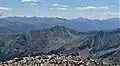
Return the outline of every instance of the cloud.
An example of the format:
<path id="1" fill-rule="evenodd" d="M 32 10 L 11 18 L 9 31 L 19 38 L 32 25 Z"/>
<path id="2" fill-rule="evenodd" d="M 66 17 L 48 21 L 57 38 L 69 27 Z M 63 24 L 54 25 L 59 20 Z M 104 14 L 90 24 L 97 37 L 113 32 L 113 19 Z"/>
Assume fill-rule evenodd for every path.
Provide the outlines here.
<path id="1" fill-rule="evenodd" d="M 105 19 L 108 18 L 106 19 L 111 18 L 120 18 L 119 14 L 120 16 L 120 13 L 118 12 L 102 12 L 100 13 L 96 13 L 96 17 L 103 19 Z"/>
<path id="2" fill-rule="evenodd" d="M 61 11 L 67 11 L 69 9 L 61 7 L 60 7 L 56 8 Z"/>
<path id="3" fill-rule="evenodd" d="M 40 0 L 21 0 L 21 2 L 31 3 L 35 2 L 33 3 L 40 2 Z"/>
<path id="4" fill-rule="evenodd" d="M 81 7 L 76 7 L 76 10 L 82 10 L 95 9 L 108 9 L 114 7 L 114 5 L 109 5 L 111 6 L 108 5 L 106 6 L 98 6 L 100 7 L 93 6 Z"/>
<path id="5" fill-rule="evenodd" d="M 39 12 L 38 8 L 37 10 L 36 8 L 36 12 Z"/>
<path id="6" fill-rule="evenodd" d="M 38 5 L 38 3 L 31 3 L 29 4 L 34 6 Z"/>
<path id="7" fill-rule="evenodd" d="M 13 9 L 5 7 L 0 7 L 0 11 L 11 11 Z"/>
<path id="8" fill-rule="evenodd" d="M 65 5 L 55 4 L 53 4 L 53 6 L 60 7 L 67 8 L 69 6 Z"/>
<path id="9" fill-rule="evenodd" d="M 27 3 L 34 6 L 39 5 L 37 4 L 41 1 L 39 0 L 21 0 L 22 3 Z"/>
<path id="10" fill-rule="evenodd" d="M 97 9 L 109 9 L 111 7 L 109 6 L 99 6 L 101 7 L 97 7 Z"/>
<path id="11" fill-rule="evenodd" d="M 67 8 L 69 6 L 65 5 L 60 5 L 59 7 Z"/>
<path id="12" fill-rule="evenodd" d="M 59 6 L 59 4 L 53 4 L 53 6 Z"/>
<path id="13" fill-rule="evenodd" d="M 49 8 L 51 10 L 54 8 Z"/>
<path id="14" fill-rule="evenodd" d="M 58 4 L 54 4 L 52 5 L 56 7 L 55 8 L 61 11 L 67 11 L 68 10 L 67 7 L 69 6 L 65 5 Z M 52 9 L 54 8 L 49 8 Z"/>
<path id="15" fill-rule="evenodd" d="M 110 5 L 110 7 L 116 7 L 114 5 Z"/>
<path id="16" fill-rule="evenodd" d="M 86 7 L 78 7 L 75 9 L 80 10 L 92 9 L 96 9 L 96 7 L 92 6 L 88 6 Z"/>
<path id="17" fill-rule="evenodd" d="M 101 13 L 97 13 L 97 14 L 102 15 L 120 15 L 120 13 L 116 13 L 110 12 L 105 12 Z"/>

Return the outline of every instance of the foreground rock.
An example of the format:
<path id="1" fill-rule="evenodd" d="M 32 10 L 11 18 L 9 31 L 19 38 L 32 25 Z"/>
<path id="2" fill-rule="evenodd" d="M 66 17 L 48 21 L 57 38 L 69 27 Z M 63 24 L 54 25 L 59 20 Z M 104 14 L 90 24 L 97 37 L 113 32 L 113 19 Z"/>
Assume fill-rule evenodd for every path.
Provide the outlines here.
<path id="1" fill-rule="evenodd" d="M 120 65 L 107 63 L 106 64 L 101 61 L 97 61 L 92 59 L 88 57 L 86 58 L 79 56 L 70 56 L 72 55 L 68 56 L 66 56 L 60 55 L 62 56 L 58 55 L 40 55 L 42 56 L 38 56 L 30 57 L 31 56 L 20 58 L 15 58 L 15 59 L 3 62 L 0 62 L 0 66 L 120 66 Z"/>

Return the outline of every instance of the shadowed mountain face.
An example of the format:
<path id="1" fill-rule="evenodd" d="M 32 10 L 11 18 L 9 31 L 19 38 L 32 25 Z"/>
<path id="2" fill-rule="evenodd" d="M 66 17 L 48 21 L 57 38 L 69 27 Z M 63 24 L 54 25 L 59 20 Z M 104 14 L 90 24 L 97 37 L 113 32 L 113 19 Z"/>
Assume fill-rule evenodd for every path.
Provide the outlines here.
<path id="1" fill-rule="evenodd" d="M 41 53 L 52 54 L 66 54 L 64 55 L 71 54 L 86 56 L 90 56 L 93 57 L 97 59 L 108 60 L 110 61 L 119 63 L 120 61 L 120 31 L 119 29 L 108 31 L 101 31 L 83 32 L 78 32 L 70 29 L 63 26 L 56 26 L 49 29 L 36 30 L 32 31 L 28 31 L 20 33 L 14 34 L 10 34 L 4 35 L 6 34 L 0 34 L 0 60 L 4 60 L 11 59 L 15 57 L 19 57 L 24 56 L 31 54 Z"/>

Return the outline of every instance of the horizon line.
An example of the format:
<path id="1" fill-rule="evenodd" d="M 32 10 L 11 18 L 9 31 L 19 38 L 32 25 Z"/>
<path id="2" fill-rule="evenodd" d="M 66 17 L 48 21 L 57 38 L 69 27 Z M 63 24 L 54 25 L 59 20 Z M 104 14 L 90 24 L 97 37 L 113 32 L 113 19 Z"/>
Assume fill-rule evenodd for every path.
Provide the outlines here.
<path id="1" fill-rule="evenodd" d="M 25 18 L 23 17 L 28 18 L 34 18 L 32 17 L 41 18 L 57 18 L 69 20 L 80 19 L 80 18 L 84 19 L 93 20 L 102 20 L 113 19 L 117 18 L 120 19 L 120 17 L 116 17 L 106 18 L 101 19 L 99 18 L 94 18 L 90 17 L 92 18 L 88 17 L 85 17 L 81 16 L 77 17 L 69 18 L 57 16 L 3 16 L 1 17 L 0 18 L 0 19 L 3 18 L 16 17 Z"/>

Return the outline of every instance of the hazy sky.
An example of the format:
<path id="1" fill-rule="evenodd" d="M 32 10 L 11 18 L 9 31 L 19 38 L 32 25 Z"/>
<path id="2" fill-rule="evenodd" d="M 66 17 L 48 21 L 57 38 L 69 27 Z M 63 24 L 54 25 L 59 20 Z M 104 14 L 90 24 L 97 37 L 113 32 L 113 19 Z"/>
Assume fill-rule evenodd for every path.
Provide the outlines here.
<path id="1" fill-rule="evenodd" d="M 120 16 L 120 7 L 119 2 L 120 0 L 0 0 L 0 13 L 2 13 L 2 16 L 32 16 L 49 17 L 55 17 L 72 18 L 81 17 L 94 18 L 98 18 L 102 19 L 105 18 L 109 18 L 120 17 L 119 14 Z"/>

